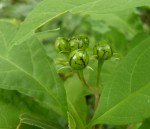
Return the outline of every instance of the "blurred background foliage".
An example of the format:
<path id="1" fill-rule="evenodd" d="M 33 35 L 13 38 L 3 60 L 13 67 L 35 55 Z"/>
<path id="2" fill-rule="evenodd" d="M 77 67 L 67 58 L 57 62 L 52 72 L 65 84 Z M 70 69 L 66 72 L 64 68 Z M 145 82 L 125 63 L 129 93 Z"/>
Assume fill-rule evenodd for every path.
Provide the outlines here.
<path id="1" fill-rule="evenodd" d="M 0 0 L 0 18 L 4 18 L 9 19 L 7 18 L 11 19 L 15 19 L 20 21 L 21 19 L 21 21 L 24 20 L 27 15 L 41 0 Z"/>
<path id="2" fill-rule="evenodd" d="M 53 48 L 56 37 L 63 36 L 67 38 L 71 38 L 75 35 L 81 34 L 85 34 L 89 37 L 90 41 L 90 46 L 88 49 L 88 53 L 92 56 L 92 48 L 94 44 L 98 42 L 102 39 L 108 39 L 113 48 L 114 52 L 114 56 L 109 60 L 105 62 L 102 71 L 101 79 L 102 81 L 102 85 L 106 83 L 110 76 L 121 61 L 128 53 L 128 52 L 142 41 L 148 37 L 150 32 L 150 9 L 146 7 L 141 7 L 139 8 L 126 10 L 126 11 L 114 13 L 113 14 L 101 15 L 98 19 L 92 18 L 88 15 L 82 16 L 79 14 L 75 14 L 67 13 L 57 18 L 52 21 L 47 23 L 41 27 L 36 31 L 36 35 L 43 44 L 48 56 L 49 56 L 55 60 L 62 57 L 62 55 L 55 52 L 54 47 Z M 91 106 L 93 103 L 93 99 L 90 95 L 89 91 L 83 87 L 79 80 L 77 82 L 77 76 L 73 74 L 71 70 L 62 69 L 58 71 L 61 78 L 64 82 L 68 98 L 70 99 L 76 108 L 79 114 L 85 110 L 89 111 L 87 114 L 83 114 L 81 119 L 85 120 L 89 121 L 93 114 L 93 110 Z M 4 20 L 12 23 L 19 26 L 25 19 L 28 14 L 38 3 L 43 0 L 0 0 L 0 20 Z M 90 85 L 95 86 L 96 84 L 96 76 L 94 71 L 86 69 L 86 79 Z M 96 72 L 97 62 L 93 63 L 94 58 L 91 56 L 91 60 L 89 66 L 93 68 Z M 126 126 L 110 126 L 110 125 L 105 127 L 108 129 L 121 129 Z M 143 123 L 142 129 L 147 125 L 147 121 Z M 135 129 L 140 128 L 139 123 L 135 125 Z M 59 65 L 55 67 L 57 70 L 63 67 Z M 25 125 L 21 128 L 31 128 Z M 89 105 L 86 108 L 86 103 Z M 86 96 L 86 101 L 85 101 L 84 97 Z M 81 104 L 81 107 L 77 106 Z"/>

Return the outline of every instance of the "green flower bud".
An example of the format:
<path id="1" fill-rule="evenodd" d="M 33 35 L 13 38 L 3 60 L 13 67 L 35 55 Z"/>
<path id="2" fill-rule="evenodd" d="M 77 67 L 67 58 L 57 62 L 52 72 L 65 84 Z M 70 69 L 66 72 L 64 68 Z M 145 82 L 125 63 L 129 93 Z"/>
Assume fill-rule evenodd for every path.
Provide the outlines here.
<path id="1" fill-rule="evenodd" d="M 55 45 L 54 45 L 57 52 L 69 52 L 69 44 L 68 40 L 62 37 L 58 37 L 55 42 Z"/>
<path id="2" fill-rule="evenodd" d="M 79 49 L 85 50 L 89 45 L 89 41 L 88 37 L 81 35 L 80 35 L 73 37 L 70 41 L 70 47 L 71 51 L 73 51 Z"/>
<path id="3" fill-rule="evenodd" d="M 104 60 L 106 60 L 110 58 L 111 56 L 112 58 L 113 52 L 111 47 L 108 43 L 108 41 L 104 40 L 94 46 L 93 52 L 95 56 L 96 54 L 97 59 Z"/>
<path id="4" fill-rule="evenodd" d="M 71 51 L 69 58 L 69 63 L 72 68 L 76 70 L 81 70 L 85 68 L 88 64 L 89 60 L 89 57 L 87 53 L 85 52 L 87 51 L 80 50 L 76 50 L 72 52 Z"/>

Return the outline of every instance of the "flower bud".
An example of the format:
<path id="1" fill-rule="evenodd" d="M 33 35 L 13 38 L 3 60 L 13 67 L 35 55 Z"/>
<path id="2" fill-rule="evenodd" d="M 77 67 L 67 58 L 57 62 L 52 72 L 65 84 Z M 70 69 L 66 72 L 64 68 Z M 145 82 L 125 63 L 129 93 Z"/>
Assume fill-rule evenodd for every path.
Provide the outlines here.
<path id="1" fill-rule="evenodd" d="M 101 60 L 106 60 L 110 58 L 111 56 L 112 58 L 113 52 L 111 47 L 107 42 L 109 41 L 104 40 L 94 46 L 93 52 L 94 56 L 95 54 L 98 60 L 100 59 Z"/>
<path id="2" fill-rule="evenodd" d="M 89 57 L 87 53 L 85 52 L 87 51 L 80 50 L 76 50 L 72 52 L 71 51 L 69 58 L 69 63 L 71 67 L 75 70 L 81 70 L 85 68 L 88 64 L 89 60 Z"/>
<path id="3" fill-rule="evenodd" d="M 68 40 L 62 37 L 58 37 L 55 42 L 55 45 L 54 45 L 57 52 L 69 52 L 69 44 Z"/>
<path id="4" fill-rule="evenodd" d="M 71 51 L 73 51 L 79 49 L 85 50 L 89 45 L 89 41 L 88 37 L 81 35 L 80 35 L 73 37 L 70 41 L 70 47 Z"/>

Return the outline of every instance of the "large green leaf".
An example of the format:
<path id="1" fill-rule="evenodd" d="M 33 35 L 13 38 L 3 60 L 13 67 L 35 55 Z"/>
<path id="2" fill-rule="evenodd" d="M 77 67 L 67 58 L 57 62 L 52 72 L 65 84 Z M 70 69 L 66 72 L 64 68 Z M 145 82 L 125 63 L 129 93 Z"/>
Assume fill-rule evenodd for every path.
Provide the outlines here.
<path id="1" fill-rule="evenodd" d="M 117 12 L 131 8 L 141 6 L 145 6 L 150 4 L 150 0 L 126 0 L 112 0 L 114 1 L 108 0 L 82 0 L 78 1 L 74 0 L 45 0 L 39 4 L 28 16 L 21 26 L 20 29 L 15 38 L 13 41 L 14 42 L 18 43 L 22 42 L 34 34 L 34 32 L 37 28 L 41 26 L 47 22 L 52 20 L 57 17 L 66 12 L 69 11 L 73 13 L 90 14 L 96 18 L 99 19 L 99 16 L 102 15 L 110 13 Z"/>
<path id="2" fill-rule="evenodd" d="M 14 29 L 11 28 L 15 28 L 9 24 L 3 23 L 1 21 L 0 26 L 0 31 L 1 29 L 0 38 L 1 38 L 0 43 L 0 88 L 1 88 L 9 90 L 16 90 L 26 95 L 33 97 L 34 100 L 37 101 L 42 104 L 42 105 L 52 109 L 58 113 L 63 115 L 67 117 L 67 109 L 66 96 L 62 81 L 59 78 L 55 70 L 55 68 L 52 60 L 47 57 L 45 51 L 44 51 L 42 46 L 39 41 L 35 38 L 32 38 L 20 45 L 11 45 L 11 47 L 9 47 L 10 39 L 15 32 L 11 32 L 11 37 L 9 31 Z"/>
<path id="3" fill-rule="evenodd" d="M 70 113 L 68 111 L 68 117 L 69 129 L 76 129 L 76 124 L 74 119 Z"/>
<path id="4" fill-rule="evenodd" d="M 134 122 L 142 121 L 145 117 L 146 118 L 150 116 L 150 85 L 150 54 L 150 48 L 149 41 L 150 43 L 150 38 L 148 38 L 141 43 L 136 47 L 132 49 L 132 50 L 126 57 L 121 64 L 112 75 L 112 79 L 108 82 L 108 84 L 104 86 L 104 89 L 102 93 L 101 99 L 96 112 L 92 121 L 92 124 L 102 123 L 121 124 L 126 124 Z"/>
<path id="5" fill-rule="evenodd" d="M 31 113 L 30 112 L 25 105 L 25 102 L 23 101 L 19 101 L 23 99 L 17 97 L 21 97 L 19 96 L 15 93 L 7 92 L 4 90 L 0 90 L 0 128 L 3 129 L 3 128 L 6 129 L 12 129 L 16 128 L 19 123 L 19 114 L 25 112 Z"/>
<path id="6" fill-rule="evenodd" d="M 84 87 L 80 81 L 77 76 L 74 76 L 70 78 L 64 83 L 67 95 L 68 103 L 68 108 L 69 112 L 72 117 L 71 119 L 75 119 L 74 120 L 76 124 L 76 129 L 84 129 L 86 124 L 87 113 L 87 109 L 85 99 L 83 93 Z"/>
<path id="7" fill-rule="evenodd" d="M 34 126 L 41 128 L 48 129 L 59 129 L 57 128 L 62 129 L 64 129 L 60 126 L 59 126 L 58 122 L 57 124 L 53 122 L 49 121 L 45 121 L 40 119 L 27 114 L 21 114 L 20 117 L 20 124 L 22 124 L 22 123 Z"/>
<path id="8" fill-rule="evenodd" d="M 39 104 L 32 99 L 31 97 L 25 96 L 15 91 L 8 90 L 4 90 L 0 89 L 0 129 L 15 129 L 19 124 L 19 118 L 20 114 L 25 113 L 27 113 L 35 117 L 36 117 L 36 119 L 43 121 L 47 120 L 48 122 L 49 127 L 51 125 L 54 129 L 54 127 L 57 129 L 59 128 L 62 129 L 60 125 L 59 127 L 59 123 L 58 120 L 59 116 L 51 110 L 48 110 L 44 108 Z M 21 129 L 23 126 L 23 124 L 21 124 Z"/>
<path id="9" fill-rule="evenodd" d="M 129 49 L 131 49 L 135 47 L 141 43 L 142 43 L 142 41 L 146 39 L 147 37 L 148 39 L 149 34 L 144 32 L 139 32 L 141 33 L 136 34 L 132 40 L 131 41 L 129 45 Z"/>

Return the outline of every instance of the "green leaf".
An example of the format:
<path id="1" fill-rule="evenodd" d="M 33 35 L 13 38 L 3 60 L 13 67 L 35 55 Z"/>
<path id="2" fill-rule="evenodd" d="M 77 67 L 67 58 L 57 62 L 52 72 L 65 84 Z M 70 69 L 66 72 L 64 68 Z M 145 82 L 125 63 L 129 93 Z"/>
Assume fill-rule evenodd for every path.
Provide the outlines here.
<path id="1" fill-rule="evenodd" d="M 104 86 L 104 89 L 102 93 L 101 99 L 93 119 L 92 121 L 92 125 L 95 124 L 101 123 L 118 124 L 127 124 L 141 121 L 145 118 L 149 117 L 150 115 L 150 84 L 150 78 L 149 80 L 150 74 L 150 48 L 149 41 L 150 43 L 150 38 L 148 38 L 145 40 L 136 47 L 132 49 L 132 51 L 125 57 L 123 61 L 120 65 L 112 75 L 112 79 Z"/>
<path id="2" fill-rule="evenodd" d="M 86 120 L 87 114 L 87 109 L 85 99 L 83 93 L 83 91 L 84 87 L 80 81 L 77 76 L 74 76 L 70 78 L 66 81 L 65 82 L 65 87 L 67 95 L 68 103 L 68 108 L 69 112 L 73 118 L 76 124 L 76 128 L 79 129 L 85 129 Z"/>
<path id="3" fill-rule="evenodd" d="M 23 123 L 34 126 L 41 128 L 48 129 L 59 129 L 57 128 L 62 129 L 62 127 L 58 126 L 59 124 L 56 125 L 56 124 L 49 121 L 48 123 L 48 121 L 44 121 L 39 119 L 27 114 L 21 114 L 20 117 L 20 123 Z"/>
<path id="4" fill-rule="evenodd" d="M 19 123 L 19 114 L 23 112 L 27 112 L 31 113 L 30 112 L 27 108 L 24 102 L 25 101 L 19 101 L 23 99 L 17 94 L 17 93 L 3 90 L 0 89 L 0 128 L 3 129 L 3 128 L 6 129 L 12 129 L 16 128 L 18 123 Z M 19 97 L 21 98 L 18 98 Z"/>
<path id="5" fill-rule="evenodd" d="M 139 44 L 142 43 L 143 40 L 147 38 L 148 38 L 149 34 L 144 32 L 139 32 L 141 33 L 136 34 L 132 40 L 131 41 L 130 46 L 129 44 L 129 49 L 131 49 L 135 47 Z"/>
<path id="6" fill-rule="evenodd" d="M 34 100 L 40 103 L 44 106 L 52 109 L 59 114 L 60 114 L 67 117 L 67 106 L 65 90 L 62 82 L 58 76 L 57 74 L 52 60 L 46 56 L 46 54 L 42 46 L 39 41 L 35 38 L 34 37 L 28 40 L 22 44 L 20 45 L 13 45 L 12 47 L 8 47 L 9 43 L 9 36 L 13 37 L 9 35 L 6 35 L 10 33 L 9 31 L 14 27 L 12 26 L 4 23 L 0 23 L 0 30 L 2 31 L 0 34 L 1 39 L 0 42 L 0 88 L 6 89 L 9 90 L 16 90 L 23 94 L 33 97 Z M 15 32 L 11 34 L 13 35 Z"/>
<path id="7" fill-rule="evenodd" d="M 108 25 L 112 27 L 116 28 L 121 32 L 127 37 L 132 38 L 136 33 L 136 29 L 132 26 L 134 25 L 131 25 L 127 22 L 128 18 L 127 20 L 122 18 L 124 16 L 125 13 L 126 15 L 127 11 L 122 11 L 124 12 L 120 12 L 120 15 L 123 15 L 121 18 L 118 14 L 119 13 L 105 14 L 103 15 L 99 14 L 95 14 L 94 13 L 93 18 L 96 19 L 100 20 L 104 22 Z M 132 14 L 130 11 L 130 15 Z M 103 29 L 102 27 L 100 30 Z M 135 23 L 134 21 L 133 23 Z"/>
<path id="8" fill-rule="evenodd" d="M 139 129 L 142 124 L 143 123 L 134 123 L 136 124 L 132 124 L 132 129 Z"/>
<path id="9" fill-rule="evenodd" d="M 39 118 L 44 121 L 44 120 L 48 120 L 49 123 L 53 123 L 53 125 L 58 125 L 55 127 L 59 127 L 61 129 L 59 125 L 58 118 L 60 118 L 60 116 L 59 116 L 51 110 L 48 110 L 44 108 L 39 104 L 33 100 L 33 98 L 26 96 L 23 95 L 15 91 L 8 90 L 4 90 L 0 89 L 0 124 L 0 128 L 3 129 L 15 129 L 19 123 L 19 118 L 20 114 L 25 113 L 31 114 L 31 115 L 36 117 Z M 21 123 L 21 129 L 23 125 Z"/>
<path id="10" fill-rule="evenodd" d="M 76 125 L 77 129 L 85 129 L 85 126 L 82 120 L 81 121 L 81 117 L 79 113 L 78 112 L 78 111 L 69 99 L 68 100 L 68 108 L 70 113 L 70 115 L 71 113 L 74 118 Z"/>
<path id="11" fill-rule="evenodd" d="M 82 0 L 78 1 L 74 0 L 70 1 L 71 0 L 44 0 L 30 13 L 22 24 L 13 42 L 16 42 L 16 44 L 20 43 L 24 41 L 33 35 L 36 29 L 43 25 L 49 21 L 51 21 L 61 15 L 68 11 L 74 13 L 89 14 L 98 19 L 99 19 L 99 15 L 108 14 L 115 12 L 118 12 L 123 10 L 127 10 L 127 9 L 145 5 L 146 6 L 150 4 L 150 0 L 135 0 L 137 1 L 131 0 L 113 0 L 115 1 L 107 0 Z"/>
<path id="12" fill-rule="evenodd" d="M 68 111 L 68 117 L 69 129 L 76 129 L 76 124 L 74 119 L 70 113 Z"/>
<path id="13" fill-rule="evenodd" d="M 1 50 L 0 51 L 0 55 L 4 55 L 3 56 L 7 55 L 7 51 L 9 51 L 7 49 L 11 46 L 11 42 L 14 37 L 14 35 L 15 35 L 17 31 L 17 27 L 10 24 L 9 23 L 0 21 L 0 40 L 1 38 L 0 42 L 0 46 Z M 9 31 L 8 29 L 9 27 Z"/>
<path id="14" fill-rule="evenodd" d="M 21 124 L 21 127 L 18 129 L 41 129 L 41 128 L 34 126 L 25 124 Z"/>
<path id="15" fill-rule="evenodd" d="M 102 36 L 105 40 L 105 38 L 109 40 L 113 50 L 114 54 L 116 54 L 121 57 L 120 58 L 124 57 L 127 53 L 128 51 L 129 42 L 128 41 L 122 33 L 120 33 L 117 29 L 111 28 L 113 29 Z"/>

